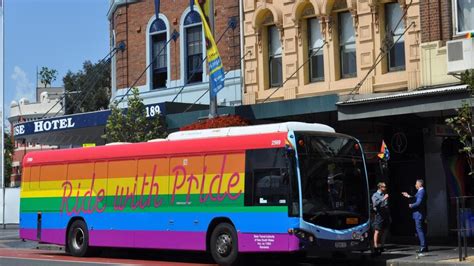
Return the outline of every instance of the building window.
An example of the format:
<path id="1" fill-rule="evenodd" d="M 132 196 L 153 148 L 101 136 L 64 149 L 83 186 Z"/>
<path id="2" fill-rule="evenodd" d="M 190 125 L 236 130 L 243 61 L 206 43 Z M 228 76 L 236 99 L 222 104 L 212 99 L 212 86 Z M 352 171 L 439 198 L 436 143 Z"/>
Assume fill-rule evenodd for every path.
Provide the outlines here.
<path id="1" fill-rule="evenodd" d="M 308 34 L 309 66 L 310 82 L 323 81 L 324 79 L 324 68 L 323 49 L 319 48 L 323 46 L 323 42 L 324 43 L 320 29 L 320 24 L 318 18 L 312 18 L 308 20 Z"/>
<path id="2" fill-rule="evenodd" d="M 191 83 L 202 82 L 203 78 L 203 36 L 201 19 L 199 15 L 196 11 L 191 11 L 193 12 L 188 13 L 184 21 L 185 41 L 186 74 L 186 82 Z"/>
<path id="3" fill-rule="evenodd" d="M 269 47 L 268 51 L 269 59 L 269 71 L 270 87 L 278 87 L 282 85 L 282 47 L 279 34 L 279 31 L 276 26 L 268 26 L 268 37 Z"/>
<path id="4" fill-rule="evenodd" d="M 149 32 L 151 40 L 151 61 L 153 62 L 152 71 L 152 88 L 157 89 L 166 87 L 167 77 L 167 50 L 165 46 L 167 40 L 166 26 L 163 20 L 157 18 L 152 24 Z"/>
<path id="5" fill-rule="evenodd" d="M 385 5 L 387 37 L 391 40 L 394 44 L 392 48 L 389 52 L 388 61 L 388 71 L 394 71 L 405 70 L 405 57 L 404 38 L 403 34 L 404 30 L 404 23 L 402 19 L 402 9 L 398 3 L 390 3 Z"/>
<path id="6" fill-rule="evenodd" d="M 339 37 L 340 55 L 340 72 L 342 78 L 346 78 L 355 77 L 357 74 L 356 51 L 355 37 L 355 33 L 353 25 L 352 16 L 349 12 L 343 12 L 339 14 L 339 29 L 340 33 Z"/>
<path id="7" fill-rule="evenodd" d="M 461 34 L 470 32 L 474 31 L 474 1 L 472 0 L 455 0 L 454 5 L 455 3 L 455 8 L 456 34 Z"/>

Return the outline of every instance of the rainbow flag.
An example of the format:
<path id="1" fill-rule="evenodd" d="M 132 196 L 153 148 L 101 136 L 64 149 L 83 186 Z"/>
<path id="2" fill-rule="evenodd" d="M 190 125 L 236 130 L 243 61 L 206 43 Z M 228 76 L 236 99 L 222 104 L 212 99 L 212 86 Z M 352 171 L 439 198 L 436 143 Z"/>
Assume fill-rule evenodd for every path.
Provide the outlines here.
<path id="1" fill-rule="evenodd" d="M 383 139 L 382 142 L 382 144 L 380 150 L 380 151 L 377 156 L 381 159 L 386 160 L 388 161 L 390 158 L 390 154 L 388 148 L 385 143 Z"/>
<path id="2" fill-rule="evenodd" d="M 466 38 L 469 39 L 473 37 L 474 36 L 474 32 L 469 32 L 466 34 Z"/>

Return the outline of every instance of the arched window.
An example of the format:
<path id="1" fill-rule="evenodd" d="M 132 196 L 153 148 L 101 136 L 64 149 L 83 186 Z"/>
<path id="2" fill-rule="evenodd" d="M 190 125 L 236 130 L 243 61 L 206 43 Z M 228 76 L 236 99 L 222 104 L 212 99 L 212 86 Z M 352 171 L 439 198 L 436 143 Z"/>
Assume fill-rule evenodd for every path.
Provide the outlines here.
<path id="1" fill-rule="evenodd" d="M 154 59 L 154 62 L 152 68 L 152 88 L 154 89 L 165 88 L 167 80 L 167 50 L 165 46 L 167 39 L 167 34 L 166 25 L 162 19 L 156 19 L 152 24 L 150 28 L 149 33 L 151 41 L 151 63 Z"/>
<path id="2" fill-rule="evenodd" d="M 387 31 L 386 33 L 392 42 L 395 42 L 393 48 L 390 50 L 388 58 L 388 71 L 397 71 L 405 69 L 405 49 L 404 36 L 402 35 L 404 31 L 404 22 L 402 18 L 403 13 L 399 3 L 389 3 L 385 5 L 386 25 Z"/>
<path id="3" fill-rule="evenodd" d="M 185 80 L 189 83 L 203 82 L 203 39 L 202 24 L 200 16 L 196 11 L 192 11 L 187 14 L 184 20 L 185 45 L 186 71 Z"/>
<path id="4" fill-rule="evenodd" d="M 319 19 L 315 18 L 309 18 L 307 27 L 308 31 L 308 38 L 309 66 L 310 82 L 323 81 L 324 79 L 324 68 L 323 49 L 320 49 L 324 43 L 320 28 L 320 24 Z"/>

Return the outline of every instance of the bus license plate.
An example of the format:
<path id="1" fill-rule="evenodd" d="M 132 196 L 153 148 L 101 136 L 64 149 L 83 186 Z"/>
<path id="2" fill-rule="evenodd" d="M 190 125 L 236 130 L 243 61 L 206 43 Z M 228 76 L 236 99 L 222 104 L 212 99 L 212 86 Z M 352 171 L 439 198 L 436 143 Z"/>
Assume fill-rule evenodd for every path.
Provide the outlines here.
<path id="1" fill-rule="evenodd" d="M 345 248 L 347 247 L 347 243 L 345 242 L 335 242 L 335 248 Z"/>

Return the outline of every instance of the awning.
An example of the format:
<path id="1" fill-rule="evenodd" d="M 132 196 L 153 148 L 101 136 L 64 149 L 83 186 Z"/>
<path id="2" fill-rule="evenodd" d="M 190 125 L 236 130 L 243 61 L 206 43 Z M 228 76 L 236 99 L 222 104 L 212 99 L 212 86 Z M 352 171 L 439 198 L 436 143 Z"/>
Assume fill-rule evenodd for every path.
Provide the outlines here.
<path id="1" fill-rule="evenodd" d="M 257 120 L 273 119 L 291 116 L 328 112 L 335 111 L 337 110 L 335 105 L 339 98 L 337 94 L 329 94 L 331 95 L 316 96 L 297 99 L 278 101 L 266 103 L 261 103 L 250 105 L 245 105 L 230 107 L 224 107 L 218 108 L 218 114 L 238 115 L 246 119 L 254 121 Z M 199 111 L 171 114 L 167 115 L 167 125 L 169 129 L 177 129 L 195 122 L 203 118 L 207 118 L 209 114 L 208 109 Z"/>
<path id="2" fill-rule="evenodd" d="M 418 90 L 409 92 L 378 95 L 370 94 L 358 95 L 352 99 L 346 97 L 347 101 L 341 96 L 340 101 L 336 103 L 338 112 L 338 120 L 342 121 L 347 120 L 352 120 L 396 115 L 417 114 L 448 110 L 453 110 L 462 106 L 463 102 L 470 98 L 470 89 L 465 85 L 458 85 L 434 89 Z"/>

